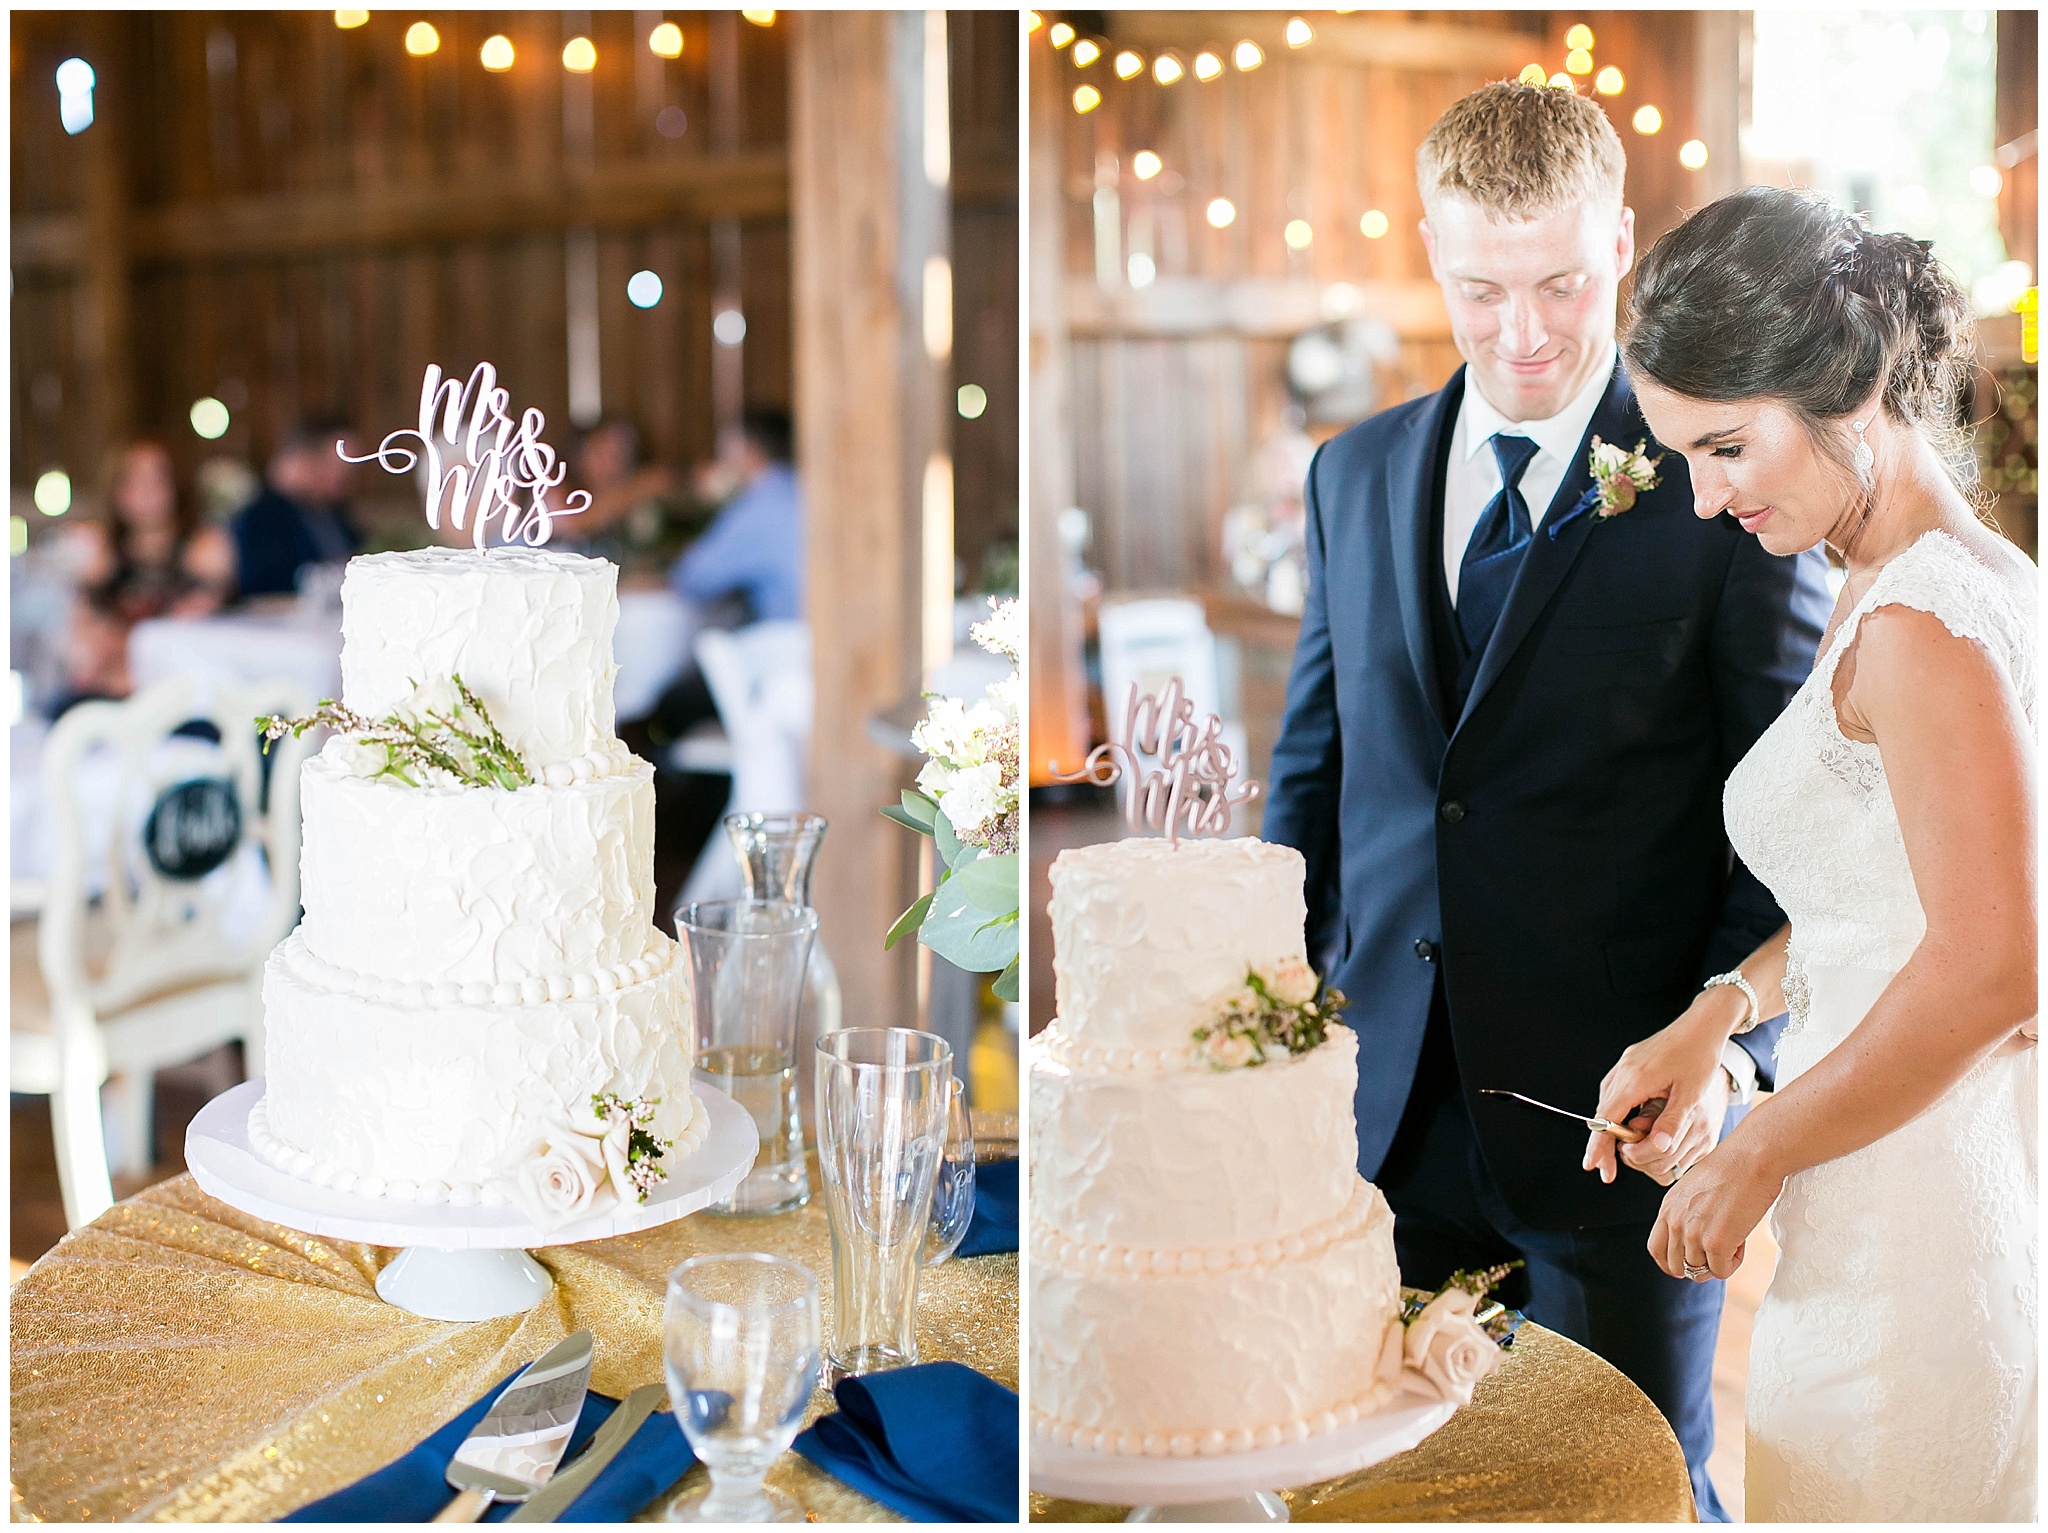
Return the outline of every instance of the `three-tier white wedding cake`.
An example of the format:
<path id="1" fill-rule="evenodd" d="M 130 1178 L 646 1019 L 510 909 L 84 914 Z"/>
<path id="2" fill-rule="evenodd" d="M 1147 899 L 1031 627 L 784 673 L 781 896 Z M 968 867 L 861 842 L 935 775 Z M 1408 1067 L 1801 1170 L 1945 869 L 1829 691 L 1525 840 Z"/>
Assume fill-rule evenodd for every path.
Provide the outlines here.
<path id="1" fill-rule="evenodd" d="M 707 1121 L 690 1088 L 692 1052 L 688 973 L 675 942 L 653 927 L 654 773 L 614 736 L 616 567 L 603 560 L 521 548 L 435 549 L 355 558 L 343 581 L 343 707 L 363 719 L 431 709 L 459 677 L 532 777 L 529 786 L 506 787 L 386 774 L 383 754 L 342 733 L 303 767 L 302 923 L 271 955 L 264 980 L 268 1086 L 250 1124 L 253 1145 L 281 1169 L 344 1192 L 426 1202 L 519 1203 L 548 1225 L 593 1213 L 660 1180 L 647 1154 L 632 1152 L 638 1189 L 628 1185 L 627 1139 L 663 1146 L 660 1175 L 703 1141 Z"/>
<path id="2" fill-rule="evenodd" d="M 1216 1021 L 1265 1002 L 1247 989 L 1252 973 L 1287 1001 L 1309 1000 L 1316 989 L 1305 959 L 1304 861 L 1297 851 L 1248 839 L 1188 841 L 1138 838 L 1061 852 L 1050 873 L 1058 1020 L 1034 1041 L 1029 1074 L 1032 1242 L 1030 1337 L 1034 1429 L 1060 1443 L 1125 1454 L 1213 1454 L 1301 1440 L 1376 1411 L 1399 1388 L 1400 1285 L 1387 1202 L 1356 1170 L 1357 1035 L 1339 1024 L 1303 1052 L 1270 1049 L 1253 1065 L 1250 1043 Z"/>

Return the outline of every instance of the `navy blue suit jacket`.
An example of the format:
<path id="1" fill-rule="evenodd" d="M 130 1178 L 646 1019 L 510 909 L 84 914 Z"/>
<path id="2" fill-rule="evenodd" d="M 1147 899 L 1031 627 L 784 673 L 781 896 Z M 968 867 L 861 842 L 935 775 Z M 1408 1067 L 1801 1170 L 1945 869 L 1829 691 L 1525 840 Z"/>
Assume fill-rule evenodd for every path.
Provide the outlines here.
<path id="1" fill-rule="evenodd" d="M 343 511 L 329 512 L 324 535 L 309 522 L 306 508 L 267 484 L 260 495 L 236 516 L 232 528 L 237 547 L 239 592 L 243 596 L 294 594 L 299 571 L 307 565 L 346 559 L 360 542 Z"/>
<path id="2" fill-rule="evenodd" d="M 1665 1189 L 1631 1170 L 1608 1186 L 1580 1168 L 1584 1130 L 1478 1089 L 1506 1087 L 1587 1113 L 1622 1049 L 1674 1020 L 1707 975 L 1735 965 L 1784 920 L 1767 891 L 1732 855 L 1721 821 L 1723 781 L 1808 675 L 1829 606 L 1821 554 L 1776 558 L 1728 518 L 1698 519 L 1683 459 L 1666 452 L 1659 487 L 1605 521 L 1590 512 L 1586 442 L 1546 512 L 1458 717 L 1450 717 L 1457 664 L 1442 571 L 1441 474 L 1465 381 L 1463 368 L 1441 392 L 1380 414 L 1325 443 L 1311 465 L 1306 492 L 1309 592 L 1271 772 L 1263 836 L 1306 854 L 1311 932 L 1325 932 L 1361 1047 L 1357 1110 L 1361 1173 L 1379 1173 L 1412 1086 L 1440 965 L 1462 1089 L 1488 1171 L 1517 1216 L 1540 1229 L 1649 1222 Z M 1586 434 L 1631 446 L 1650 435 L 1619 365 Z M 1779 1018 L 1743 1039 L 1768 1084 Z"/>

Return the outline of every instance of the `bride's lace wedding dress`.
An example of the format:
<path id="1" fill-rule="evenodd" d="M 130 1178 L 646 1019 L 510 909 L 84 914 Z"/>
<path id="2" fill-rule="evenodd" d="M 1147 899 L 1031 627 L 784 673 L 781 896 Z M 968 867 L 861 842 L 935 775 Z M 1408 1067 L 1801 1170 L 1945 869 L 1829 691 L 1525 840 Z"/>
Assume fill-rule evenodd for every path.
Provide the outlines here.
<path id="1" fill-rule="evenodd" d="M 1865 1148 L 1790 1177 L 1771 1217 L 1781 1261 L 1754 1325 L 1747 1403 L 1747 1515 L 1750 1520 L 2032 1520 L 2036 1509 L 2037 1047 L 1987 1058 L 1919 1118 Z M 1880 570 L 1789 706 L 1729 777 L 1724 803 L 1730 838 L 1748 867 L 1771 888 L 1792 924 L 1784 990 L 1792 1018 L 1777 1049 L 1780 1088 L 1819 1061 L 1855 1028 L 1921 939 L 1925 925 L 1878 748 L 1845 738 L 1834 715 L 1833 674 L 1868 612 L 1891 603 L 1931 613 L 2002 666 L 2032 720 L 2034 705 L 2033 605 L 1950 533 L 1929 532 Z"/>

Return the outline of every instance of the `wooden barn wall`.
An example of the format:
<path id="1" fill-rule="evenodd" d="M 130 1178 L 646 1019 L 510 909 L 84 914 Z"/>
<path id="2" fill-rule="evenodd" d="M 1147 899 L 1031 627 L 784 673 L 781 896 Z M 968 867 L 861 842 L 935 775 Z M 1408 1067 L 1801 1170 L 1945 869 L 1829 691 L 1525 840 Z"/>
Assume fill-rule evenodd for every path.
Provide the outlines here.
<path id="1" fill-rule="evenodd" d="M 1738 13 L 1537 12 L 1315 13 L 1316 41 L 1296 52 L 1281 37 L 1285 13 L 1071 13 L 1069 20 L 1107 46 L 1092 67 L 1076 68 L 1071 49 L 1052 54 L 1063 133 L 1075 501 L 1092 516 L 1091 560 L 1112 590 L 1197 588 L 1221 580 L 1221 518 L 1252 486 L 1260 447 L 1277 430 L 1288 398 L 1282 372 L 1288 337 L 1318 320 L 1318 294 L 1347 283 L 1400 337 L 1400 357 L 1382 376 L 1382 406 L 1438 388 L 1458 364 L 1419 235 L 1413 155 L 1431 124 L 1460 95 L 1533 62 L 1563 68 L 1565 30 L 1581 21 L 1594 28 L 1596 64 L 1618 64 L 1628 82 L 1619 98 L 1602 98 L 1631 157 L 1627 194 L 1645 239 L 1673 225 L 1686 209 L 1730 189 L 1737 156 Z M 1187 63 L 1205 46 L 1224 56 L 1241 36 L 1260 42 L 1266 62 L 1255 71 L 1159 87 L 1148 73 L 1120 82 L 1110 66 L 1117 46 L 1131 46 L 1149 60 L 1169 46 Z M 1113 202 L 1119 264 L 1136 248 L 1153 255 L 1159 279 L 1144 295 L 1098 281 L 1098 211 Z M 1653 139 L 1634 133 L 1628 119 L 1644 100 L 1658 104 L 1666 125 Z M 1677 145 L 1698 135 L 1714 150 L 1704 173 L 1677 164 Z M 1142 148 L 1160 153 L 1166 168 L 1148 184 L 1131 173 L 1131 157 Z M 1082 82 L 1103 92 L 1103 104 L 1084 116 L 1067 104 Z M 1204 210 L 1219 195 L 1237 207 L 1233 224 L 1210 228 Z M 1282 230 L 1298 217 L 1315 230 L 1308 249 L 1290 249 Z M 1391 221 L 1383 238 L 1366 238 L 1358 220 L 1375 207 Z M 1702 81 L 1725 98 L 1724 110 L 1702 111 Z"/>
<path id="2" fill-rule="evenodd" d="M 564 234 L 579 226 L 597 233 L 602 406 L 637 423 L 650 456 L 684 466 L 712 452 L 713 220 L 737 222 L 745 403 L 791 407 L 787 28 L 747 25 L 734 12 L 373 12 L 367 26 L 343 32 L 325 12 L 15 12 L 12 54 L 14 487 L 62 465 L 89 496 L 106 443 L 132 430 L 163 434 L 187 471 L 220 452 L 260 465 L 296 418 L 336 411 L 377 432 L 411 420 L 427 362 L 456 373 L 491 359 L 517 404 L 542 408 L 557 446 L 569 445 Z M 956 280 L 956 364 L 990 389 L 989 412 L 958 434 L 963 553 L 1016 534 L 1015 27 L 963 12 L 952 19 L 957 243 L 972 260 Z M 97 214 L 88 192 L 96 161 L 113 176 L 123 244 L 111 335 L 93 250 Z M 70 137 L 59 126 L 54 68 L 78 52 L 98 71 L 95 126 Z M 580 31 L 596 43 L 587 154 L 571 149 L 565 96 L 581 87 L 558 61 L 563 42 Z M 233 424 L 219 443 L 201 442 L 186 423 L 192 400 L 211 393 L 229 404 Z M 477 62 L 482 39 L 498 31 L 515 43 L 514 69 L 492 75 Z M 628 276 L 645 267 L 663 279 L 660 305 L 639 311 L 624 296 Z M 662 18 L 680 25 L 686 46 L 676 61 L 651 55 L 644 36 Z M 440 30 L 440 51 L 420 59 L 405 53 L 404 28 L 424 16 Z M 367 475 L 363 499 L 409 516 L 405 489 Z M 680 137 L 657 133 L 655 115 L 671 106 L 685 114 Z"/>

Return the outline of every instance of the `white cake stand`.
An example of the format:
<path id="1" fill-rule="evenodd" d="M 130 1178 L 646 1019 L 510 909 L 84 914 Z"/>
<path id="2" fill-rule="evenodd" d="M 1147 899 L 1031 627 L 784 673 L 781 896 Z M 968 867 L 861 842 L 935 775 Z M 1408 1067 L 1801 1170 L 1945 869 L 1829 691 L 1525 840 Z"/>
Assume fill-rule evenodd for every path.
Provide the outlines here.
<path id="1" fill-rule="evenodd" d="M 1077 1500 L 1132 1506 L 1126 1522 L 1287 1522 L 1287 1505 L 1272 1491 L 1322 1481 L 1361 1470 L 1414 1447 L 1450 1419 L 1457 1406 L 1443 1401 L 1396 1403 L 1389 1409 L 1298 1443 L 1225 1454 L 1184 1458 L 1108 1454 L 1059 1445 L 1035 1435 L 1030 1443 L 1030 1484 L 1038 1492 Z"/>
<path id="2" fill-rule="evenodd" d="M 692 1083 L 710 1122 L 708 1135 L 644 1204 L 617 1204 L 603 1215 L 544 1231 L 513 1205 L 422 1204 L 342 1193 L 290 1175 L 257 1156 L 248 1136 L 248 1116 L 265 1091 L 261 1078 L 241 1084 L 209 1102 L 188 1127 L 185 1153 L 188 1168 L 201 1189 L 221 1202 L 266 1221 L 326 1238 L 405 1248 L 378 1276 L 377 1291 L 385 1301 L 414 1314 L 441 1320 L 474 1321 L 523 1313 L 550 1294 L 553 1278 L 527 1254 L 528 1248 L 574 1244 L 645 1230 L 685 1216 L 729 1196 L 751 1168 L 758 1152 L 758 1131 L 750 1114 L 717 1089 Z"/>

